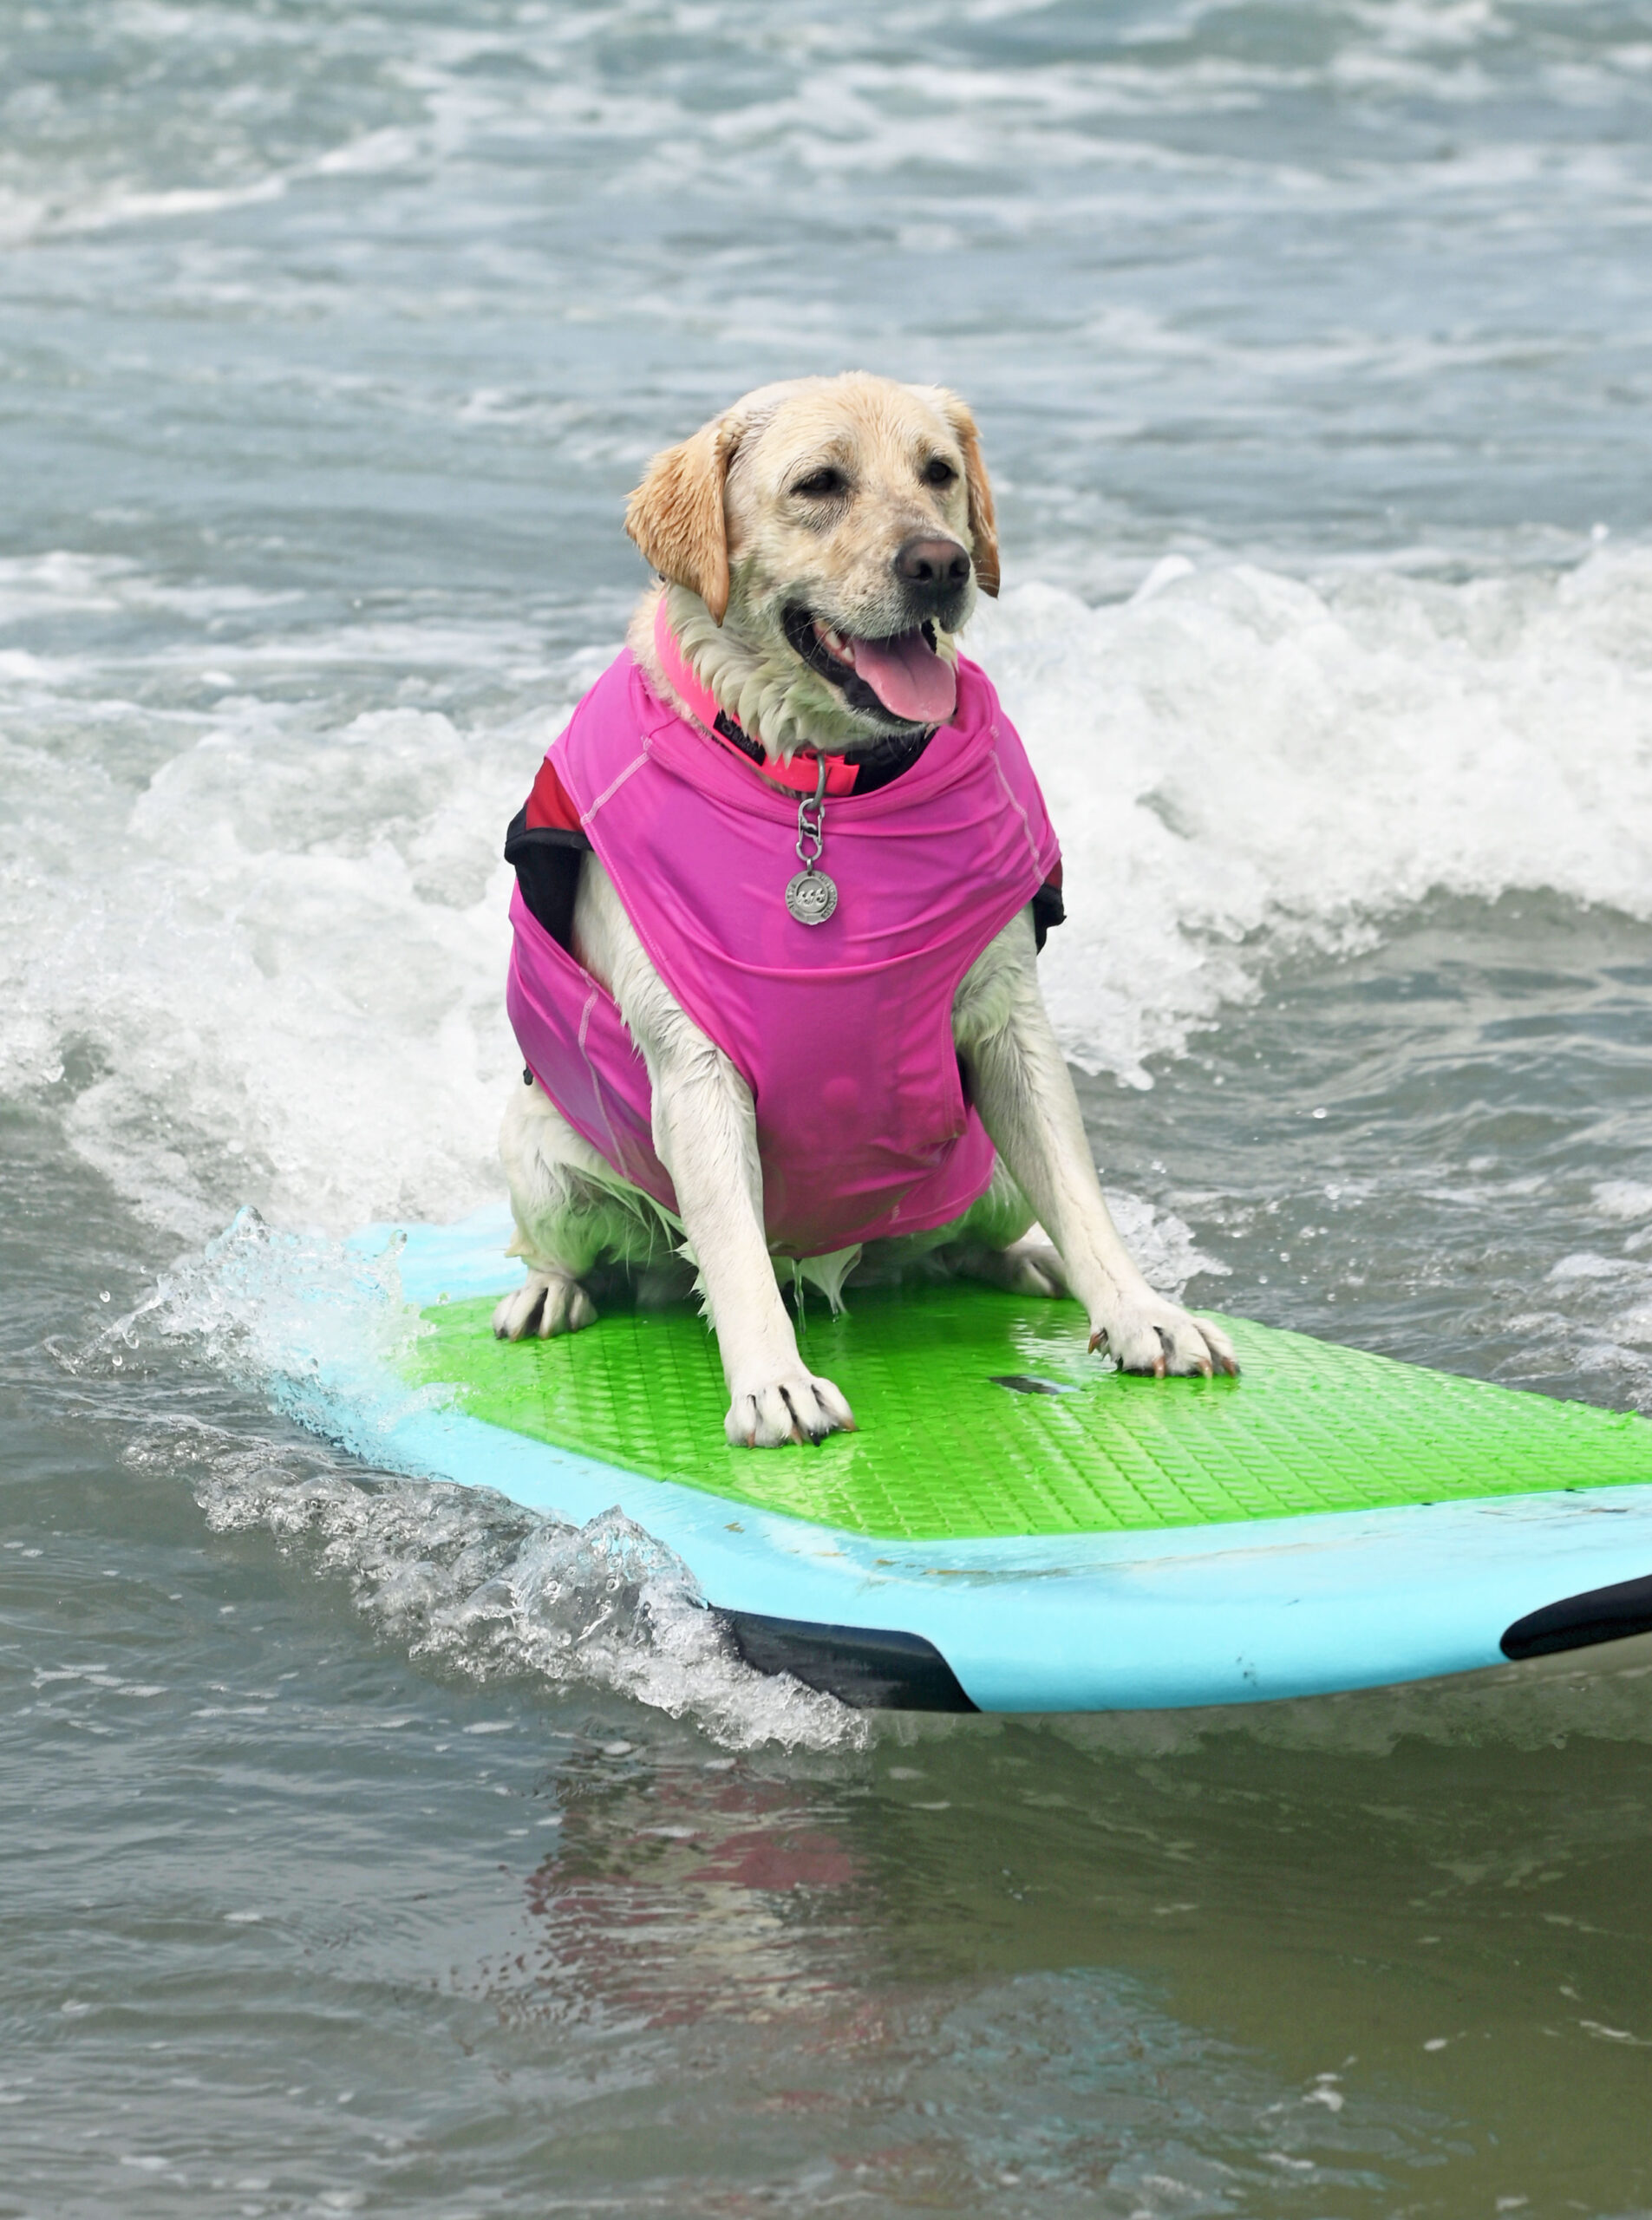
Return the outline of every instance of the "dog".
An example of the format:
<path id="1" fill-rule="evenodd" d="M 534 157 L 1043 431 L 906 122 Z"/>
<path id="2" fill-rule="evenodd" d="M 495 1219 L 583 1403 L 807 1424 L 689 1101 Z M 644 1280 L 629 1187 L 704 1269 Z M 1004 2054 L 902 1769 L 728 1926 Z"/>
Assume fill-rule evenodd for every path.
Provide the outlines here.
<path id="1" fill-rule="evenodd" d="M 511 1012 L 530 1065 L 509 1104 L 500 1139 L 526 1283 L 500 1303 L 493 1323 L 501 1339 L 579 1331 L 596 1318 L 591 1283 L 623 1267 L 647 1300 L 681 1256 L 697 1275 L 730 1394 L 725 1433 L 737 1447 L 813 1442 L 856 1424 L 844 1394 L 803 1363 L 778 1274 L 788 1270 L 838 1304 L 843 1283 L 936 1263 L 1030 1295 L 1072 1294 L 1087 1310 L 1092 1346 L 1132 1374 L 1212 1375 L 1238 1370 L 1226 1335 L 1152 1290 L 1127 1255 L 1103 1200 L 1071 1078 L 1039 993 L 1034 966 L 1044 925 L 1058 915 L 1054 845 L 1030 771 L 987 680 L 957 650 L 979 594 L 1000 588 L 993 498 L 974 418 L 952 392 L 854 372 L 760 388 L 652 461 L 628 505 L 625 528 L 656 574 L 629 629 L 627 653 L 575 712 L 506 849 L 519 871 Z M 780 898 L 795 805 L 801 865 Z M 891 884 L 896 861 L 925 891 Z"/>

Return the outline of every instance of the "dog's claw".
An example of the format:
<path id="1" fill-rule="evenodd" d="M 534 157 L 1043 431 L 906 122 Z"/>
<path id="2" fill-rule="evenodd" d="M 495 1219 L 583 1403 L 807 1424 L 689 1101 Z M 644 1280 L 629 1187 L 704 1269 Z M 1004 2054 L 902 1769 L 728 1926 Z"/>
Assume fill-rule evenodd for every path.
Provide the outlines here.
<path id="1" fill-rule="evenodd" d="M 1213 1323 L 1195 1318 L 1164 1299 L 1149 1295 L 1145 1300 L 1127 1304 L 1118 1320 L 1094 1327 L 1088 1342 L 1091 1351 L 1109 1350 L 1121 1372 L 1161 1379 L 1172 1376 L 1237 1376 L 1240 1367 L 1227 1335 Z"/>
<path id="2" fill-rule="evenodd" d="M 493 1331 L 498 1339 L 514 1341 L 526 1337 L 549 1338 L 580 1330 L 595 1322 L 597 1315 L 590 1297 L 579 1282 L 566 1273 L 531 1270 L 522 1286 L 503 1298 L 493 1316 Z"/>
<path id="3" fill-rule="evenodd" d="M 751 1448 L 818 1443 L 832 1433 L 855 1431 L 856 1421 L 846 1400 L 832 1382 L 800 1371 L 787 1377 L 735 1391 L 725 1423 L 726 1436 L 732 1446 Z"/>

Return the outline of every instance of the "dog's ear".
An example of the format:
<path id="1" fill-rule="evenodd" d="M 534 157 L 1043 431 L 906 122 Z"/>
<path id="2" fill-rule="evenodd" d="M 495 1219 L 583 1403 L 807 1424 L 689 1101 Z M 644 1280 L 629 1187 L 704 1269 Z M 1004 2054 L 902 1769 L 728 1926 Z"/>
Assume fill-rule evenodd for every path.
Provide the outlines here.
<path id="1" fill-rule="evenodd" d="M 728 467 L 744 428 L 735 418 L 726 415 L 708 423 L 689 439 L 654 457 L 627 506 L 624 527 L 650 564 L 668 581 L 688 587 L 701 596 L 715 622 L 721 625 L 727 609 L 730 583 L 724 500 Z"/>
<path id="2" fill-rule="evenodd" d="M 1000 591 L 1001 572 L 995 510 L 990 484 L 982 454 L 978 430 L 970 408 L 958 395 L 942 387 L 926 391 L 958 440 L 964 460 L 969 524 L 973 543 L 973 561 L 979 587 L 994 598 Z"/>

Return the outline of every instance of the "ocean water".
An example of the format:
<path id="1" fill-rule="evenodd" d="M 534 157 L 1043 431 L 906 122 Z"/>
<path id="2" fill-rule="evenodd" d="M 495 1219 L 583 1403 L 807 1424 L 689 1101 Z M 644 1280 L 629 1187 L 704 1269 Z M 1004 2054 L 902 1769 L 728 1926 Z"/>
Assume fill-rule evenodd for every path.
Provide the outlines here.
<path id="1" fill-rule="evenodd" d="M 279 2215 L 1242 2214 L 1309 2220 L 1651 2211 L 1652 1649 L 1257 1711 L 1071 1720 L 873 1720 L 743 1670 L 650 1538 L 611 1521 L 579 1532 L 350 1458 L 271 1405 L 284 1316 L 340 1289 L 342 1236 L 369 1218 L 454 1218 L 498 1198 L 506 822 L 567 708 L 612 653 L 643 575 L 618 519 L 645 457 L 751 384 L 852 365 L 951 383 L 976 406 L 1001 501 L 1007 589 L 975 637 L 1032 752 L 1063 834 L 1071 917 L 1044 962 L 1107 1187 L 1154 1275 L 1194 1300 L 1472 1374 L 1652 1411 L 1652 9 L 1488 0 L 850 0 L 838 7 L 617 0 L 0 0 L 0 2220 Z"/>

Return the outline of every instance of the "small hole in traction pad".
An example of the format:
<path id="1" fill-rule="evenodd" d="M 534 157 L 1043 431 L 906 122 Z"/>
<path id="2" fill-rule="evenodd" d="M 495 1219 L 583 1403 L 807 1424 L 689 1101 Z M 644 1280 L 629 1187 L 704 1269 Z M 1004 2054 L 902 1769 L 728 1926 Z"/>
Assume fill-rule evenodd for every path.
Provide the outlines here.
<path id="1" fill-rule="evenodd" d="M 1076 1387 L 1050 1381 L 1036 1375 L 1023 1374 L 1015 1374 L 1005 1375 L 990 1375 L 989 1382 L 1022 1394 L 1058 1395 L 1079 1392 Z"/>

